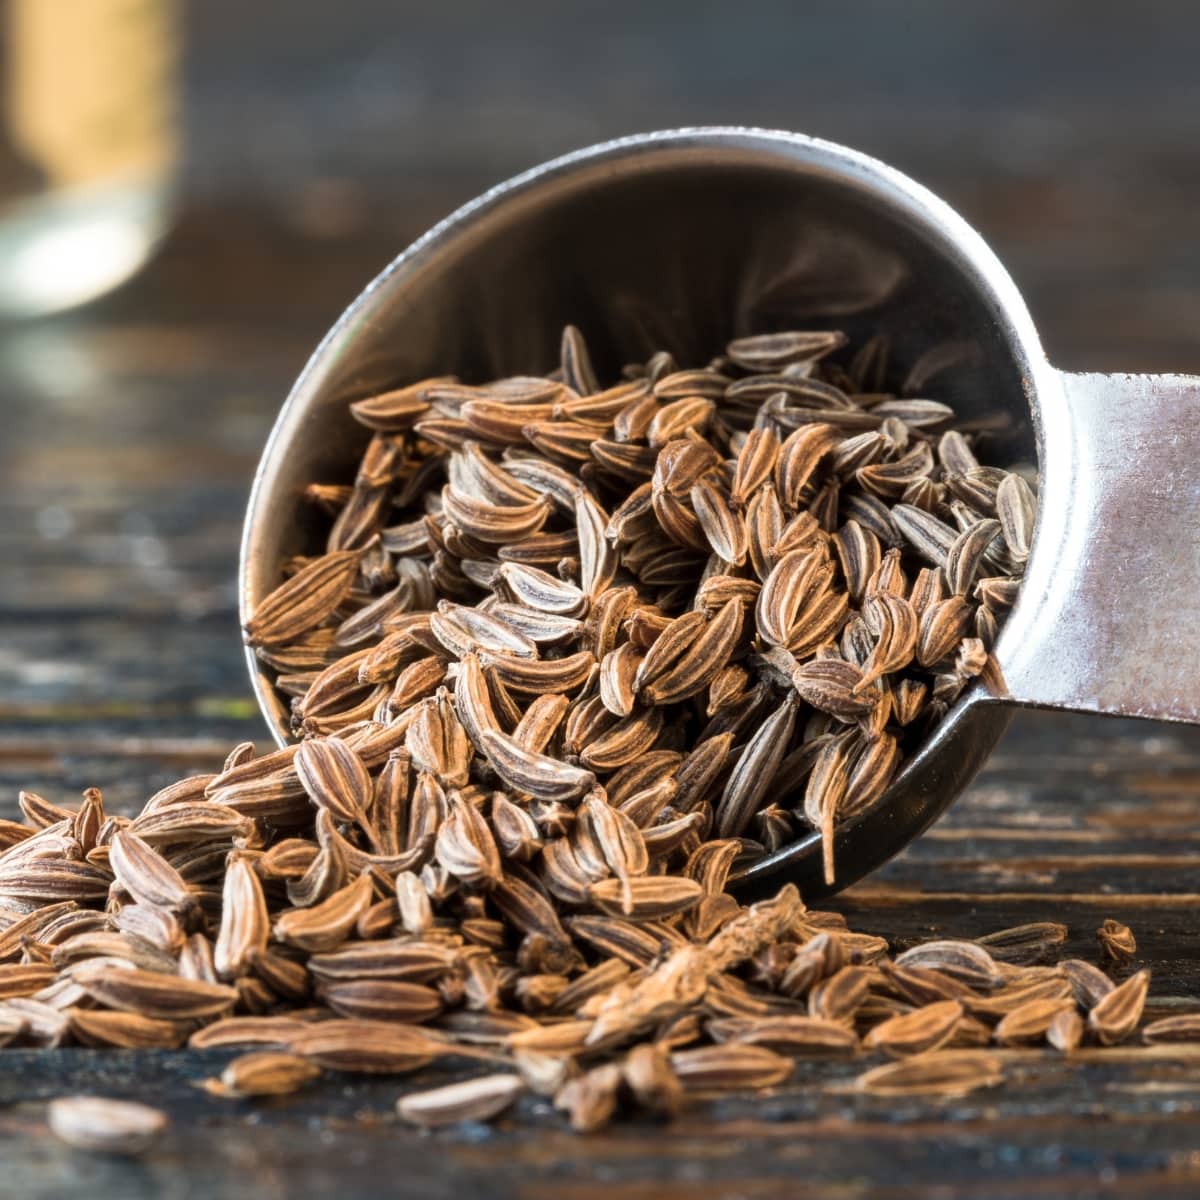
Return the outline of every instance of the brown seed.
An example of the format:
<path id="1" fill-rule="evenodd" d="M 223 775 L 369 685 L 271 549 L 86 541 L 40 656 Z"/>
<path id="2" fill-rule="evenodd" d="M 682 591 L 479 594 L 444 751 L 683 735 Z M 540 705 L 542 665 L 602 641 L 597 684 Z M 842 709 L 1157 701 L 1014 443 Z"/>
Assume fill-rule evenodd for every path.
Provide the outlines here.
<path id="1" fill-rule="evenodd" d="M 522 748 L 535 753 L 544 752 L 560 726 L 570 703 L 566 696 L 551 694 L 537 697 L 532 701 L 513 731 L 512 737 Z"/>
<path id="2" fill-rule="evenodd" d="M 258 952 L 252 957 L 251 966 L 255 983 L 260 984 L 276 997 L 290 1003 L 301 1003 L 308 999 L 309 981 L 305 967 L 278 951 L 268 950 Z"/>
<path id="3" fill-rule="evenodd" d="M 824 875 L 826 882 L 832 884 L 835 878 L 834 845 L 835 824 L 838 811 L 846 797 L 853 746 L 851 736 L 847 734 L 833 738 L 817 752 L 806 785 L 804 804 L 804 813 L 809 822 L 821 832 Z"/>
<path id="4" fill-rule="evenodd" d="M 931 667 L 952 653 L 968 630 L 972 615 L 971 607 L 959 596 L 951 596 L 945 600 L 928 606 L 920 621 L 917 646 L 917 662 L 924 667 Z"/>
<path id="5" fill-rule="evenodd" d="M 738 365 L 757 371 L 775 370 L 791 364 L 812 362 L 825 356 L 845 344 L 845 336 L 838 332 L 810 332 L 806 331 L 764 334 L 736 339 L 727 345 L 726 354 Z"/>
<path id="6" fill-rule="evenodd" d="M 189 1047 L 195 1049 L 244 1045 L 287 1046 L 293 1038 L 306 1031 L 307 1023 L 295 1018 L 271 1016 L 266 1017 L 244 1016 L 220 1019 L 192 1034 L 188 1041 Z"/>
<path id="7" fill-rule="evenodd" d="M 1104 921 L 1095 934 L 1105 957 L 1118 964 L 1126 963 L 1136 954 L 1137 946 L 1133 932 L 1126 926 L 1114 920 L 1109 919 Z"/>
<path id="8" fill-rule="evenodd" d="M 105 960 L 97 959 L 80 964 L 72 973 L 72 978 L 93 1000 L 112 1008 L 153 1018 L 183 1020 L 218 1016 L 228 1011 L 238 1001 L 238 993 L 234 988 L 202 981 L 181 978 L 135 968 L 117 969 Z"/>
<path id="9" fill-rule="evenodd" d="M 624 915 L 631 914 L 633 902 L 631 883 L 632 876 L 645 875 L 649 865 L 649 857 L 643 837 L 637 826 L 627 815 L 611 807 L 603 793 L 594 792 L 585 799 L 582 808 L 581 820 L 577 825 L 577 833 L 587 833 L 594 842 L 604 863 L 621 882 L 623 888 L 621 905 Z"/>
<path id="10" fill-rule="evenodd" d="M 505 687 L 522 694 L 535 695 L 549 692 L 568 693 L 582 686 L 587 680 L 596 664 L 595 658 L 588 650 L 556 659 L 531 661 L 514 655 L 487 653 L 481 656 L 483 663 L 493 671 L 496 677 Z"/>
<path id="11" fill-rule="evenodd" d="M 212 1094 L 230 1097 L 280 1095 L 293 1093 L 318 1077 L 321 1069 L 303 1058 L 286 1052 L 262 1051 L 242 1055 L 230 1062 L 222 1072 L 220 1079 L 207 1081 L 206 1089 Z"/>
<path id="12" fill-rule="evenodd" d="M 782 761 L 795 724 L 796 706 L 792 699 L 786 699 L 768 718 L 748 743 L 726 785 L 715 814 L 715 832 L 719 838 L 738 836 L 744 831 L 769 788 Z"/>
<path id="13" fill-rule="evenodd" d="M 372 782 L 361 759 L 341 738 L 310 738 L 301 743 L 294 760 L 296 773 L 302 786 L 314 804 L 328 810 L 338 820 L 353 822 L 361 819 L 371 802 Z"/>
<path id="14" fill-rule="evenodd" d="M 788 1079 L 794 1070 L 791 1060 L 763 1046 L 737 1043 L 727 1044 L 677 1051 L 670 1056 L 670 1065 L 684 1090 L 697 1093 L 769 1088 Z"/>
<path id="15" fill-rule="evenodd" d="M 1087 1022 L 1088 1028 L 1103 1045 L 1113 1045 L 1128 1039 L 1136 1029 L 1142 1015 L 1149 984 L 1149 971 L 1143 970 L 1131 976 L 1101 999 L 1088 1013 Z"/>
<path id="16" fill-rule="evenodd" d="M 33 995 L 54 981 L 57 973 L 55 967 L 47 963 L 0 965 L 0 1000 Z"/>
<path id="17" fill-rule="evenodd" d="M 136 1156 L 145 1152 L 161 1137 L 168 1125 L 168 1118 L 160 1110 L 138 1103 L 94 1096 L 73 1096 L 52 1101 L 48 1107 L 47 1116 L 50 1129 L 62 1141 L 77 1149 L 90 1152 L 123 1156 Z"/>
<path id="18" fill-rule="evenodd" d="M 503 857 L 527 862 L 543 848 L 544 840 L 540 830 L 529 810 L 516 804 L 504 792 L 493 793 L 490 821 L 497 846 Z"/>
<path id="19" fill-rule="evenodd" d="M 499 568 L 499 577 L 517 602 L 538 612 L 561 617 L 581 617 L 588 609 L 588 596 L 582 589 L 535 566 L 513 562 L 503 562 Z"/>
<path id="20" fill-rule="evenodd" d="M 669 673 L 701 635 L 707 626 L 704 614 L 697 612 L 688 612 L 670 622 L 657 636 L 647 651 L 636 673 L 634 683 L 635 691 L 640 691 Z"/>
<path id="21" fill-rule="evenodd" d="M 775 431 L 768 428 L 757 428 L 749 431 L 738 456 L 730 496 L 732 504 L 743 506 L 762 483 L 771 477 L 779 451 L 779 439 Z"/>
<path id="22" fill-rule="evenodd" d="M 1100 969 L 1082 960 L 1064 960 L 1058 964 L 1058 968 L 1068 980 L 1077 1004 L 1086 1010 L 1092 1008 L 1113 990 L 1114 984 Z"/>
<path id="23" fill-rule="evenodd" d="M 960 534 L 947 552 L 945 571 L 951 592 L 962 597 L 969 592 L 984 556 L 992 542 L 1001 531 L 1000 522 L 992 520 L 982 520 L 969 527 Z"/>
<path id="24" fill-rule="evenodd" d="M 919 1055 L 867 1071 L 856 1080 L 858 1090 L 881 1096 L 898 1096 L 929 1095 L 952 1098 L 964 1095 L 981 1087 L 996 1086 L 1002 1079 L 1001 1063 L 997 1056 L 979 1051 L 943 1050 L 925 1055 Z"/>
<path id="25" fill-rule="evenodd" d="M 1052 970 L 1040 973 L 1038 968 L 1026 969 L 1025 975 L 985 996 L 972 995 L 963 997 L 963 1006 L 976 1016 L 997 1018 L 1005 1016 L 1030 1003 L 1045 1001 L 1061 1003 L 1072 999 L 1071 984 L 1057 972 Z"/>
<path id="26" fill-rule="evenodd" d="M 953 529 L 937 518 L 912 505 L 898 504 L 892 507 L 890 516 L 899 532 L 918 554 L 935 567 L 945 567 L 948 553 L 958 537 Z"/>
<path id="27" fill-rule="evenodd" d="M 649 703 L 657 705 L 675 704 L 703 690 L 720 668 L 724 666 L 740 639 L 742 627 L 742 605 L 740 599 L 732 598 L 722 607 L 685 652 L 666 673 L 641 686 L 641 697 Z"/>
<path id="28" fill-rule="evenodd" d="M 588 396 L 599 390 L 595 374 L 585 340 L 579 329 L 572 325 L 567 325 L 563 330 L 560 349 L 560 358 L 563 378 L 568 387 L 581 396 Z"/>
<path id="29" fill-rule="evenodd" d="M 600 663 L 599 692 L 601 700 L 607 710 L 620 718 L 631 715 L 636 702 L 635 679 L 643 658 L 632 643 L 626 642 L 606 654 Z"/>
<path id="30" fill-rule="evenodd" d="M 71 1033 L 82 1045 L 100 1047 L 114 1047 L 126 1049 L 174 1049 L 181 1045 L 187 1037 L 189 1026 L 182 1022 L 151 1018 L 132 1013 L 77 1008 L 69 1010 Z"/>
<path id="31" fill-rule="evenodd" d="M 823 658 L 792 666 L 789 673 L 791 682 L 800 698 L 813 707 L 845 721 L 852 721 L 871 712 L 878 703 L 878 693 L 858 688 L 864 674 L 856 665 L 839 658 Z"/>
<path id="32" fill-rule="evenodd" d="M 528 637 L 497 616 L 464 606 L 443 601 L 438 611 L 429 615 L 430 631 L 445 650 L 460 658 L 467 653 L 489 650 L 502 653 L 511 653 L 520 657 L 537 658 L 537 645 Z"/>
<path id="33" fill-rule="evenodd" d="M 544 497 L 536 496 L 527 502 L 496 504 L 458 491 L 452 485 L 442 489 L 443 509 L 446 515 L 463 534 L 484 543 L 509 543 L 534 535 L 540 530 L 552 511 L 551 501 Z"/>
<path id="34" fill-rule="evenodd" d="M 631 763 L 652 749 L 664 725 L 664 716 L 660 708 L 643 708 L 618 721 L 609 728 L 588 739 L 581 749 L 579 757 L 584 766 L 599 772 L 613 771 Z"/>
<path id="35" fill-rule="evenodd" d="M 1082 1039 L 1084 1031 L 1084 1022 L 1075 1008 L 1060 1009 L 1052 1019 L 1046 1031 L 1047 1042 L 1062 1053 L 1069 1053 L 1078 1047 Z"/>
<path id="36" fill-rule="evenodd" d="M 870 968 L 852 965 L 843 967 L 813 986 L 809 993 L 808 1002 L 809 1016 L 832 1022 L 852 1021 L 856 1011 L 866 998 L 873 978 L 873 973 Z"/>
<path id="37" fill-rule="evenodd" d="M 517 744 L 514 739 L 496 730 L 484 730 L 481 735 L 482 749 L 495 771 L 511 787 L 544 800 L 565 802 L 577 799 L 595 785 L 596 779 L 592 772 L 548 756 L 529 752 Z"/>
<path id="38" fill-rule="evenodd" d="M 1148 1044 L 1162 1044 L 1195 1042 L 1200 1041 L 1200 1013 L 1190 1013 L 1160 1019 L 1146 1025 L 1142 1031 L 1142 1041 Z"/>
<path id="39" fill-rule="evenodd" d="M 690 812 L 709 798 L 728 760 L 733 741 L 732 733 L 722 733 L 704 740 L 680 763 L 676 773 L 676 790 L 675 804 L 681 811 Z"/>
<path id="40" fill-rule="evenodd" d="M 66 900 L 81 901 L 101 899 L 106 895 L 112 880 L 110 875 L 84 862 L 52 858 L 33 858 L 27 861 L 15 861 L 6 865 L 0 862 L 0 896 L 14 900 L 47 903 Z M 34 842 L 36 838 L 32 837 L 13 848 L 19 850 Z"/>
<path id="41" fill-rule="evenodd" d="M 292 1053 L 321 1067 L 349 1072 L 373 1074 L 403 1074 L 417 1070 L 450 1050 L 450 1045 L 436 1040 L 433 1035 L 407 1024 L 366 1020 L 330 1020 L 313 1024 L 291 1040 L 290 1048 Z"/>
<path id="42" fill-rule="evenodd" d="M 145 811 L 133 821 L 128 832 L 150 846 L 200 840 L 245 837 L 253 828 L 251 821 L 224 804 L 201 800 L 189 800 L 151 811 Z M 109 846 L 117 840 L 115 836 Z"/>
<path id="43" fill-rule="evenodd" d="M 246 627 L 247 636 L 254 643 L 268 643 L 291 640 L 316 626 L 333 612 L 346 596 L 357 573 L 361 554 L 358 550 L 342 550 L 318 558 L 280 585 L 257 605 Z"/>
<path id="44" fill-rule="evenodd" d="M 221 923 L 214 949 L 214 964 L 219 977 L 224 980 L 232 980 L 245 974 L 255 954 L 266 949 L 270 933 L 270 920 L 260 881 L 248 859 L 235 852 L 227 866 L 223 889 Z"/>
<path id="45" fill-rule="evenodd" d="M 932 454 L 927 444 L 919 443 L 895 461 L 875 463 L 855 470 L 855 478 L 859 485 L 869 492 L 891 498 L 911 497 L 913 488 L 928 482 L 928 477 L 933 468 Z"/>
<path id="46" fill-rule="evenodd" d="M 61 1045 L 70 1028 L 70 1018 L 45 1001 L 32 997 L 20 997 L 4 1001 L 0 1007 L 4 1039 L 9 1042 L 18 1035 L 40 1046 L 51 1048 Z"/>
<path id="47" fill-rule="evenodd" d="M 632 920 L 652 920 L 682 912 L 694 906 L 703 896 L 703 888 L 694 881 L 663 876 L 645 876 L 626 880 L 606 879 L 590 885 L 587 890 L 588 899 L 603 911 L 615 915 L 623 915 Z"/>
<path id="48" fill-rule="evenodd" d="M 708 1033 L 720 1042 L 732 1041 L 762 1046 L 797 1057 L 818 1057 L 852 1055 L 858 1048 L 858 1037 L 852 1029 L 841 1023 L 800 1015 L 725 1018 L 709 1022 Z"/>
<path id="49" fill-rule="evenodd" d="M 314 906 L 285 913 L 276 920 L 272 932 L 277 940 L 310 952 L 318 952 L 332 949 L 343 941 L 373 898 L 373 886 L 370 876 L 363 875 Z"/>
<path id="50" fill-rule="evenodd" d="M 373 429 L 385 432 L 401 432 L 411 427 L 414 422 L 429 411 L 430 405 L 423 398 L 423 394 L 431 385 L 454 382 L 452 377 L 439 377 L 378 394 L 352 403 L 350 409 L 356 420 Z"/>
<path id="51" fill-rule="evenodd" d="M 661 939 L 656 936 L 656 930 L 642 928 L 630 921 L 607 917 L 586 915 L 568 918 L 567 924 L 573 936 L 607 956 L 611 956 L 636 969 L 647 965 L 655 960 L 661 948 Z"/>
<path id="52" fill-rule="evenodd" d="M 764 581 L 756 606 L 756 616 L 760 635 L 774 645 L 786 646 L 806 606 L 825 595 L 834 571 L 819 550 L 797 549 L 788 552 L 779 558 Z"/>
<path id="53" fill-rule="evenodd" d="M 889 733 L 880 733 L 862 747 L 853 759 L 846 787 L 846 793 L 840 807 L 840 816 L 845 819 L 853 817 L 867 810 L 883 796 L 900 763 L 901 751 L 895 738 Z"/>
<path id="54" fill-rule="evenodd" d="M 404 1120 L 426 1127 L 434 1127 L 466 1121 L 488 1121 L 499 1115 L 512 1105 L 526 1089 L 526 1083 L 520 1074 L 498 1073 L 479 1077 L 400 1097 L 396 1106 L 398 1115 Z"/>
<path id="55" fill-rule="evenodd" d="M 62 823 L 73 824 L 74 815 L 68 810 L 53 804 L 32 791 L 20 791 L 17 796 L 22 813 L 30 824 L 44 830 Z"/>
<path id="56" fill-rule="evenodd" d="M 1036 498 L 1028 483 L 1021 476 L 1010 473 L 1005 474 L 998 487 L 996 495 L 996 512 L 1009 552 L 1015 561 L 1022 564 L 1027 559 L 1031 548 L 1036 508 Z"/>
<path id="57" fill-rule="evenodd" d="M 733 508 L 730 497 L 708 480 L 703 478 L 691 488 L 690 500 L 701 529 L 712 551 L 724 562 L 739 567 L 746 559 L 749 549 L 749 533 L 743 516 Z"/>
<path id="58" fill-rule="evenodd" d="M 435 855 L 440 865 L 452 875 L 467 884 L 484 885 L 493 883 L 500 877 L 501 867 L 499 851 L 486 820 L 476 807 L 458 791 L 450 795 L 449 811 L 436 834 Z"/>
<path id="59" fill-rule="evenodd" d="M 985 947 L 996 961 L 1017 964 L 1029 964 L 1043 960 L 1065 943 L 1068 931 L 1066 926 L 1053 922 L 1037 922 L 998 931 L 977 939 L 979 944 Z"/>
<path id="60" fill-rule="evenodd" d="M 1059 1014 L 1065 1011 L 1074 1011 L 1073 1001 L 1069 999 L 1034 999 L 1011 1010 L 997 1025 L 995 1031 L 996 1041 L 1004 1046 L 1035 1041 L 1048 1034 L 1049 1029 Z"/>
<path id="61" fill-rule="evenodd" d="M 690 432 L 701 434 L 706 430 L 716 410 L 714 402 L 706 397 L 693 395 L 670 401 L 660 406 L 646 430 L 646 439 L 651 447 L 660 447 L 677 438 L 682 438 Z"/>
<path id="62" fill-rule="evenodd" d="M 892 1057 L 901 1058 L 937 1050 L 951 1040 L 963 1014 L 962 1005 L 953 999 L 929 1004 L 910 1013 L 893 1017 L 875 1026 L 867 1036 L 864 1043 L 868 1048 L 881 1050 Z"/>
<path id="63" fill-rule="evenodd" d="M 896 957 L 895 964 L 902 967 L 924 967 L 938 971 L 971 987 L 984 989 L 997 986 L 1004 981 L 995 961 L 985 948 L 970 942 L 950 940 L 937 940 L 918 945 Z"/>
<path id="64" fill-rule="evenodd" d="M 640 1043 L 628 1052 L 621 1064 L 622 1079 L 638 1105 L 649 1110 L 671 1116 L 678 1110 L 682 1102 L 682 1088 L 670 1064 L 669 1047 L 656 1043 Z"/>
<path id="65" fill-rule="evenodd" d="M 766 580 L 776 565 L 785 521 L 785 516 L 774 485 L 769 482 L 760 486 L 747 506 L 746 521 L 749 537 L 749 553 L 755 575 L 761 580 Z"/>
<path id="66" fill-rule="evenodd" d="M 878 537 L 872 532 L 851 519 L 835 534 L 832 540 L 838 555 L 849 592 L 856 603 L 860 603 L 870 580 L 878 569 L 881 559 L 881 549 Z"/>
<path id="67" fill-rule="evenodd" d="M 621 1082 L 621 1071 L 618 1064 L 612 1063 L 602 1065 L 564 1083 L 553 1097 L 555 1107 L 566 1112 L 573 1129 L 579 1132 L 594 1132 L 606 1125 L 616 1108 L 617 1092 Z"/>
<path id="68" fill-rule="evenodd" d="M 590 1020 L 561 1021 L 553 1024 L 525 1024 L 508 1034 L 504 1040 L 510 1049 L 517 1052 L 529 1051 L 548 1054 L 572 1054 L 582 1049 L 593 1026 Z"/>
<path id="69" fill-rule="evenodd" d="M 610 958 L 585 971 L 558 994 L 550 1006 L 551 1013 L 558 1015 L 568 1015 L 576 1013 L 586 1002 L 609 991 L 613 987 L 627 978 L 631 969 L 627 964 L 615 958 Z"/>
<path id="70" fill-rule="evenodd" d="M 347 942 L 336 950 L 314 955 L 308 960 L 308 968 L 315 977 L 322 980 L 351 980 L 364 978 L 408 980 L 420 983 L 436 979 L 456 965 L 458 955 L 452 946 L 436 941 L 415 941 L 405 937 L 364 942 Z"/>
<path id="71" fill-rule="evenodd" d="M 443 1005 L 437 991 L 426 985 L 394 980 L 378 980 L 367 979 L 341 981 L 324 985 L 319 992 L 320 997 L 340 1016 L 368 1020 L 396 1021 L 414 1024 L 421 1024 L 434 1018 L 442 1011 Z"/>
<path id="72" fill-rule="evenodd" d="M 863 677 L 856 686 L 856 691 L 861 692 L 876 679 L 907 666 L 912 659 L 917 647 L 918 623 L 915 611 L 905 598 L 885 592 L 878 592 L 870 597 L 864 606 L 863 616 L 869 627 L 877 630 L 876 641 L 869 656 L 863 666 Z"/>

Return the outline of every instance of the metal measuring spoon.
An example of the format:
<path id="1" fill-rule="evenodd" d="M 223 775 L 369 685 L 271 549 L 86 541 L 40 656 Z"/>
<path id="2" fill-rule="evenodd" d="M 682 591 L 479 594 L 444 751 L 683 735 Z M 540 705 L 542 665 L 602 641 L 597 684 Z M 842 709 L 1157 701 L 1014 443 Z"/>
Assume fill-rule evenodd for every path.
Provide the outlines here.
<path id="1" fill-rule="evenodd" d="M 997 743 L 1017 705 L 1200 722 L 1200 378 L 1071 374 L 1049 365 L 1020 292 L 981 237 L 941 199 L 885 164 L 838 145 L 795 134 L 735 128 L 698 128 L 633 136 L 579 151 L 520 175 L 469 203 L 425 234 L 372 281 L 335 324 L 301 374 L 277 421 L 258 469 L 244 529 L 240 584 L 243 620 L 276 583 L 282 558 L 311 548 L 318 533 L 299 496 L 306 483 L 350 474 L 368 435 L 348 413 L 347 402 L 401 381 L 452 372 L 468 380 L 494 378 L 553 361 L 564 321 L 584 327 L 597 362 L 608 367 L 664 347 L 684 362 L 703 361 L 732 336 L 807 323 L 837 324 L 855 339 L 878 332 L 890 336 L 893 358 L 1005 445 L 997 459 L 1038 462 L 1039 516 L 1023 585 L 994 650 L 1008 691 L 1000 698 L 979 687 L 964 694 L 874 807 L 837 828 L 835 850 L 840 888 L 874 869 L 923 831 L 969 782 Z M 820 837 L 811 833 L 746 870 L 743 889 L 765 893 L 790 878 L 811 896 L 823 892 Z M 278 742 L 289 738 L 288 712 L 259 660 L 247 653 L 256 695 Z"/>

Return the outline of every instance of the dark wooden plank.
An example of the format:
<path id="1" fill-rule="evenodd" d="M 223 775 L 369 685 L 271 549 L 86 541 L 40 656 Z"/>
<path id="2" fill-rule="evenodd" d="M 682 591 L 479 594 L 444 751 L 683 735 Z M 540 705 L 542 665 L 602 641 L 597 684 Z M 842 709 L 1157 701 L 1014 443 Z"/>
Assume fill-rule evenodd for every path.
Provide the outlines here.
<path id="1" fill-rule="evenodd" d="M 1200 1087 L 1196 1053 L 1152 1060 L 1130 1056 L 1087 1057 L 1071 1065 L 1038 1051 L 1007 1054 L 1007 1086 L 954 1101 L 893 1101 L 860 1096 L 848 1086 L 855 1064 L 801 1066 L 795 1081 L 765 1100 L 732 1099 L 698 1106 L 670 1126 L 625 1121 L 593 1137 L 573 1135 L 545 1100 L 525 1099 L 513 1118 L 492 1129 L 474 1124 L 425 1136 L 399 1123 L 392 1112 L 402 1081 L 330 1078 L 300 1095 L 257 1103 L 216 1100 L 197 1089 L 198 1080 L 219 1070 L 230 1053 L 108 1053 L 74 1050 L 52 1055 L 11 1051 L 0 1084 L 0 1144 L 5 1150 L 5 1188 L 22 1197 L 55 1197 L 88 1189 L 115 1196 L 288 1197 L 393 1195 L 454 1200 L 549 1200 L 560 1196 L 626 1199 L 857 1195 L 910 1200 L 939 1193 L 980 1200 L 1043 1195 L 1185 1197 L 1200 1185 L 1194 1146 Z M 159 1104 L 173 1117 L 173 1130 L 160 1149 L 142 1163 L 86 1158 L 55 1143 L 45 1131 L 43 1101 L 63 1093 L 65 1075 L 72 1087 Z M 458 1073 L 428 1072 L 426 1081 L 445 1081 Z"/>

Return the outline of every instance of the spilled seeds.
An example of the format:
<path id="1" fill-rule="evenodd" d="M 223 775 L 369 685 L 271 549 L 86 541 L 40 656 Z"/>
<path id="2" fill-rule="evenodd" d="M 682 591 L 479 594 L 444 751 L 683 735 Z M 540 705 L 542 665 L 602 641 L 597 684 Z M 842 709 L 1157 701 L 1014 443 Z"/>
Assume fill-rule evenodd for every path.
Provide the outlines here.
<path id="1" fill-rule="evenodd" d="M 314 483 L 306 498 L 329 519 L 325 552 L 282 563 L 282 581 L 247 621 L 246 635 L 289 703 L 298 744 L 264 755 L 239 745 L 218 771 L 164 787 L 132 818 L 109 815 L 97 790 L 70 808 L 26 792 L 0 852 L 0 1042 L 20 1046 L 247 1047 L 207 1088 L 228 1098 L 288 1094 L 327 1071 L 404 1075 L 445 1059 L 478 1062 L 478 1077 L 399 1099 L 399 1117 L 426 1127 L 499 1116 L 526 1092 L 549 1097 L 577 1130 L 596 1130 L 627 1108 L 670 1115 L 698 1096 L 784 1084 L 798 1058 L 876 1057 L 857 1085 L 865 1094 L 957 1095 L 1001 1081 L 1004 1046 L 1115 1044 L 1136 1034 L 1148 988 L 1144 971 L 1118 984 L 1080 960 L 1053 965 L 1067 931 L 1046 921 L 972 941 L 934 940 L 891 957 L 887 941 L 806 906 L 794 887 L 748 907 L 727 889 L 733 874 L 811 830 L 823 837 L 827 878 L 836 879 L 832 831 L 879 803 L 895 773 L 973 680 L 999 682 L 989 651 L 1029 556 L 1036 498 L 1025 476 L 979 462 L 983 442 L 940 401 L 889 392 L 882 342 L 849 351 L 841 334 L 801 332 L 740 339 L 702 368 L 658 354 L 601 387 L 579 331 L 567 329 L 555 372 L 476 385 L 435 378 L 355 402 L 353 415 L 372 432 L 352 485 Z M 73 1105 L 53 1119 L 77 1141 L 137 1142 L 132 1115 Z M 1132 934 L 1107 922 L 1100 939 L 1111 960 L 1134 953 Z M 1160 1042 L 1195 1036 L 1193 1024 L 1150 1027 Z"/>
<path id="2" fill-rule="evenodd" d="M 1001 1082 L 1005 1046 L 1110 1046 L 1133 1038 L 1141 1022 L 1149 975 L 1140 970 L 1118 984 L 1083 960 L 1054 961 L 1066 938 L 1065 927 L 1047 922 L 1001 930 L 973 941 L 940 939 L 892 955 L 881 937 L 852 931 L 838 914 L 809 909 L 790 884 L 769 900 L 744 907 L 725 888 L 739 842 L 714 838 L 680 849 L 678 873 L 632 874 L 648 853 L 637 823 L 608 819 L 592 795 L 572 811 L 578 847 L 609 890 L 598 900 L 590 882 L 572 900 L 558 895 L 527 865 L 557 840 L 510 838 L 524 858 L 483 847 L 491 824 L 474 804 L 462 799 L 462 839 L 445 852 L 461 876 L 441 860 L 437 847 L 451 812 L 432 825 L 433 862 L 395 873 L 353 842 L 312 803 L 313 832 L 264 837 L 256 826 L 147 844 L 133 854 L 133 890 L 112 876 L 106 901 L 57 900 L 6 909 L 2 969 L 16 974 L 40 963 L 26 994 L 0 1001 L 0 1031 L 8 1045 L 245 1048 L 206 1088 L 214 1096 L 241 1099 L 292 1094 L 326 1071 L 401 1076 L 437 1062 L 479 1063 L 476 1077 L 402 1095 L 396 1107 L 402 1120 L 429 1127 L 498 1117 L 524 1094 L 547 1095 L 577 1130 L 596 1130 L 627 1109 L 667 1115 L 715 1093 L 769 1089 L 788 1082 L 796 1060 L 869 1059 L 855 1086 L 865 1095 L 953 1097 Z M 163 1122 L 145 1111 L 91 1098 L 56 1102 L 53 1128 L 71 1144 L 130 1154 L 149 1147 Z M 98 792 L 80 808 L 29 832 L 15 845 L 111 866 L 111 847 L 142 820 L 106 816 Z M 1196 1018 L 1174 1017 L 1145 1027 L 1146 1042 L 1200 1040 Z M 190 789 L 225 787 L 222 777 L 258 761 L 238 747 L 226 772 L 194 781 Z M 149 896 L 141 878 L 167 879 L 169 871 L 186 880 L 187 898 L 173 886 Z M 95 833 L 73 847 L 61 844 L 84 810 Z M 174 784 L 167 792 L 183 810 L 190 790 Z M 349 805 L 350 785 L 342 783 L 337 801 Z"/>

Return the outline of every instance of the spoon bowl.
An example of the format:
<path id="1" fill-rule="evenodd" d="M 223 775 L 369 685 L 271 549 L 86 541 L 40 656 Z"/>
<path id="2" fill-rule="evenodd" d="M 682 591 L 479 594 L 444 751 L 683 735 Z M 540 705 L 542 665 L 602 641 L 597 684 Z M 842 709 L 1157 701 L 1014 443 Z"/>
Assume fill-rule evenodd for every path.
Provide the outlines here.
<path id="1" fill-rule="evenodd" d="M 246 517 L 240 579 L 242 620 L 275 585 L 285 557 L 320 549 L 323 532 L 300 495 L 310 481 L 349 479 L 369 435 L 349 415 L 348 402 L 423 377 L 453 373 L 468 383 L 551 368 L 565 322 L 584 329 L 600 377 L 614 377 L 621 364 L 664 348 L 686 363 L 702 362 L 733 337 L 784 328 L 840 328 L 854 340 L 884 333 L 896 377 L 920 382 L 922 396 L 951 403 L 962 421 L 985 430 L 991 458 L 1037 463 L 1041 479 L 1041 510 L 1024 586 L 994 650 L 1008 694 L 974 688 L 964 694 L 877 804 L 836 831 L 839 888 L 874 869 L 925 829 L 967 784 L 1005 731 L 1015 702 L 1200 721 L 1200 685 L 1171 665 L 1170 634 L 1109 613 L 1101 623 L 1111 563 L 1127 555 L 1147 523 L 1118 510 L 1134 480 L 1095 472 L 1116 416 L 1140 388 L 1146 408 L 1160 414 L 1169 398 L 1195 406 L 1195 380 L 1065 375 L 1050 367 L 1019 291 L 980 236 L 944 202 L 891 167 L 843 147 L 797 134 L 712 127 L 623 138 L 557 159 L 494 188 L 432 228 L 369 283 L 321 343 L 288 396 L 263 454 Z M 824 891 L 819 837 L 813 833 L 748 868 L 740 884 L 749 893 L 772 891 L 789 878 L 809 896 Z M 290 739 L 289 713 L 269 668 L 247 653 L 256 695 L 277 742 Z M 1200 518 L 1194 448 L 1157 459 L 1167 479 L 1187 478 L 1183 520 Z M 1152 653 L 1162 676 L 1133 683 L 1102 656 Z M 1196 577 L 1193 532 L 1191 568 L 1167 570 L 1166 586 L 1182 592 Z M 1167 531 L 1156 525 L 1153 557 L 1159 558 Z M 1186 603 L 1199 619 L 1194 586 Z"/>

